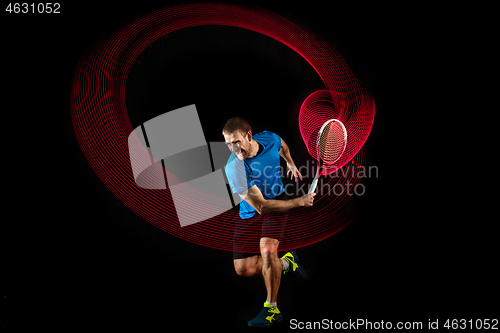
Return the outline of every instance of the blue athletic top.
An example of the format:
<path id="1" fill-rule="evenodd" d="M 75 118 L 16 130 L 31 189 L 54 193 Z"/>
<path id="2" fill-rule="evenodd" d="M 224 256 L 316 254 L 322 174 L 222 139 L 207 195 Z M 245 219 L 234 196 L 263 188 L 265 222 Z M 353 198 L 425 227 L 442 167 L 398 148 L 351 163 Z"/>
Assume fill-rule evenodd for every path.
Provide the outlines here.
<path id="1" fill-rule="evenodd" d="M 233 193 L 240 193 L 255 185 L 259 188 L 263 195 L 264 199 L 272 199 L 284 192 L 281 172 L 279 152 L 281 148 L 281 139 L 277 134 L 268 131 L 264 131 L 253 135 L 253 139 L 257 141 L 264 149 L 254 157 L 245 159 L 241 162 L 233 153 L 229 158 L 225 170 L 229 182 Z M 253 217 L 257 212 L 252 206 L 242 199 L 240 205 L 240 209 L 239 214 L 242 219 L 247 219 Z"/>

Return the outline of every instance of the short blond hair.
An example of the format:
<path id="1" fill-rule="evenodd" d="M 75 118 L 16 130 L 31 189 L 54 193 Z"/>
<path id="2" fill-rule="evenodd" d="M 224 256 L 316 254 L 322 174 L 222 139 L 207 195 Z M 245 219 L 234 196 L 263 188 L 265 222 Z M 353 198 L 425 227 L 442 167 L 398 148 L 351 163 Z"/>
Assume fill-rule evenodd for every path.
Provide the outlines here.
<path id="1" fill-rule="evenodd" d="M 241 117 L 236 117 L 229 119 L 226 123 L 222 131 L 222 133 L 227 135 L 235 132 L 238 131 L 242 132 L 243 135 L 245 135 L 252 130 L 250 125 L 248 121 L 245 119 Z"/>

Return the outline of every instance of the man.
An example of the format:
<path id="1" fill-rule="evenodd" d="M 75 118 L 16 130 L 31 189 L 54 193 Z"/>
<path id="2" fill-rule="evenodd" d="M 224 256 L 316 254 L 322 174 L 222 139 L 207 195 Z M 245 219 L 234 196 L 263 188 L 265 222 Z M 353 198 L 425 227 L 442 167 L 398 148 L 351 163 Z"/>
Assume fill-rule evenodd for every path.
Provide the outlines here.
<path id="1" fill-rule="evenodd" d="M 283 318 L 277 307 L 277 296 L 282 274 L 288 274 L 303 280 L 308 279 L 300 264 L 296 255 L 292 250 L 279 259 L 277 254 L 279 243 L 283 236 L 286 223 L 286 213 L 293 208 L 312 206 L 315 194 L 309 194 L 286 201 L 280 168 L 280 156 L 286 161 L 288 169 L 287 175 L 291 173 L 291 179 L 303 178 L 294 163 L 288 146 L 279 136 L 274 133 L 266 131 L 252 135 L 251 126 L 245 119 L 239 117 L 228 120 L 222 131 L 226 144 L 232 153 L 225 168 L 226 174 L 233 192 L 238 193 L 242 200 L 236 222 L 233 246 L 234 267 L 238 275 L 245 276 L 263 275 L 267 292 L 266 302 L 258 316 L 248 322 L 249 326 L 261 327 L 270 326 L 279 322 Z M 254 234 L 256 230 L 260 232 L 259 244 L 256 243 Z M 260 255 L 256 254 L 260 249 Z"/>

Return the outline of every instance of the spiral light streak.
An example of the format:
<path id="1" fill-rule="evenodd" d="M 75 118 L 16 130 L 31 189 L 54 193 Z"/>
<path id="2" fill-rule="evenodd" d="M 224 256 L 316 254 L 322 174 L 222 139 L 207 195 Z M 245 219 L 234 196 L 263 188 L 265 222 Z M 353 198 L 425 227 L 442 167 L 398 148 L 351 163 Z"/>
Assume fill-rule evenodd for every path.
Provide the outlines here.
<path id="1" fill-rule="evenodd" d="M 311 157 L 317 158 L 315 151 L 309 150 L 311 138 L 324 121 L 333 118 L 339 119 L 345 125 L 349 139 L 343 156 L 327 170 L 330 175 L 345 165 L 355 167 L 365 164 L 365 154 L 362 148 L 370 132 L 374 117 L 374 103 L 372 98 L 361 86 L 345 62 L 333 48 L 320 37 L 300 26 L 264 9 L 242 5 L 201 3 L 167 7 L 148 14 L 127 25 L 110 38 L 101 42 L 92 50 L 86 53 L 78 64 L 72 83 L 71 98 L 71 116 L 76 137 L 84 155 L 96 174 L 110 191 L 126 206 L 141 218 L 162 230 L 182 239 L 212 248 L 233 251 L 234 209 L 213 218 L 181 228 L 179 224 L 170 189 L 159 190 L 143 189 L 135 184 L 131 168 L 127 140 L 133 128 L 128 117 L 125 99 L 125 86 L 130 69 L 141 52 L 158 39 L 172 32 L 189 27 L 208 25 L 221 25 L 247 29 L 270 37 L 294 50 L 313 67 L 324 83 L 325 89 L 314 92 L 303 102 L 299 117 L 300 130 Z M 335 184 L 357 184 L 360 179 L 349 177 L 329 177 L 322 187 L 330 186 L 331 190 L 316 197 L 317 207 L 292 210 L 289 214 L 286 237 L 280 244 L 280 250 L 296 248 L 317 242 L 336 233 L 353 220 L 354 216 L 341 208 L 351 198 L 348 194 L 336 195 L 332 194 Z M 204 198 L 206 203 L 201 206 L 195 198 L 210 196 L 197 189 L 186 186 L 182 194 L 184 205 L 191 208 L 190 213 L 195 220 L 200 209 L 211 210 L 210 202 L 215 202 L 221 198 Z M 259 230 L 250 233 L 251 241 L 255 241 L 255 252 L 259 251 Z M 140 175 L 154 186 L 159 186 L 156 179 L 146 172 Z M 147 161 L 134 161 L 140 164 Z"/>

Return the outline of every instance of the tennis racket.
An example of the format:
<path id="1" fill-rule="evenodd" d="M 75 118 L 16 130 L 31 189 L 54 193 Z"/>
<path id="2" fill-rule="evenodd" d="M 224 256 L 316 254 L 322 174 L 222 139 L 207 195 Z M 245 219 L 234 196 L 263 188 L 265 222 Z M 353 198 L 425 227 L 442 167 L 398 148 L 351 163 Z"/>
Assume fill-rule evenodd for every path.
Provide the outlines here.
<path id="1" fill-rule="evenodd" d="M 339 160 L 345 150 L 347 141 L 347 132 L 343 123 L 336 119 L 330 119 L 322 125 L 319 131 L 316 144 L 318 152 L 318 168 L 314 179 L 308 192 L 308 194 L 312 193 L 316 190 L 318 179 L 321 174 L 325 164 L 332 164 Z"/>

